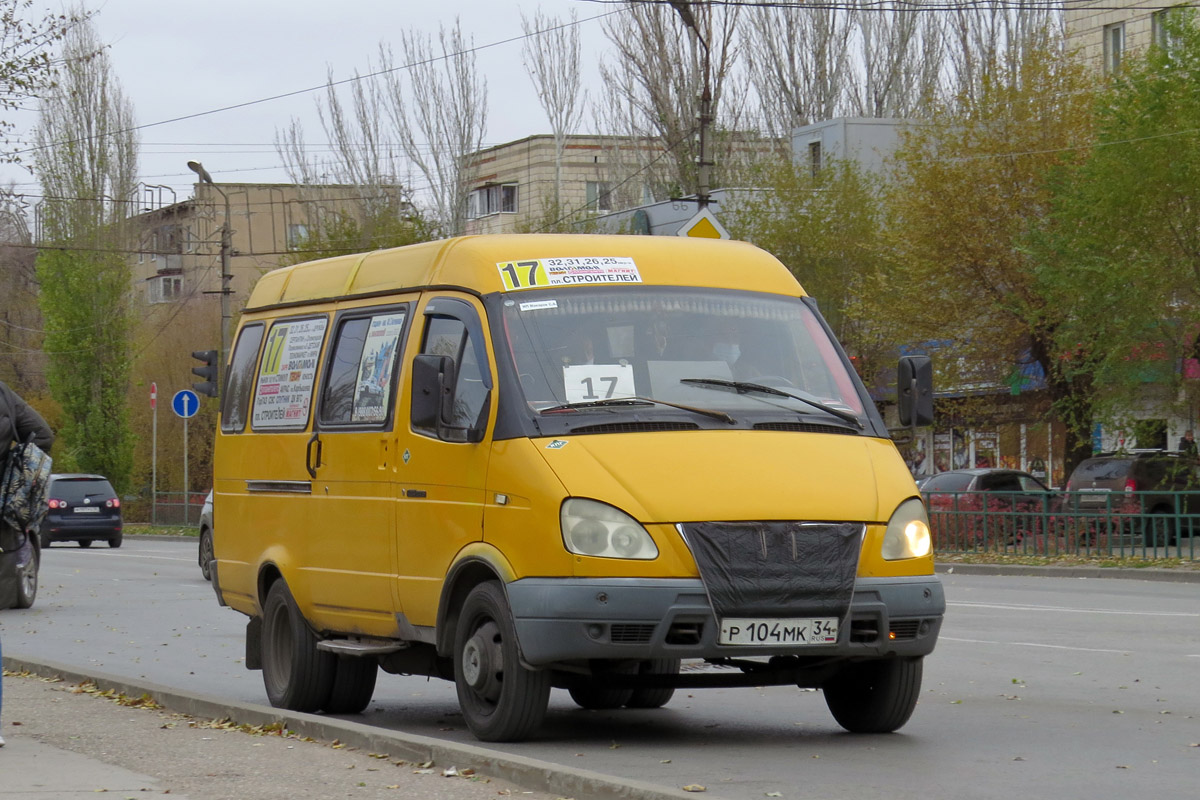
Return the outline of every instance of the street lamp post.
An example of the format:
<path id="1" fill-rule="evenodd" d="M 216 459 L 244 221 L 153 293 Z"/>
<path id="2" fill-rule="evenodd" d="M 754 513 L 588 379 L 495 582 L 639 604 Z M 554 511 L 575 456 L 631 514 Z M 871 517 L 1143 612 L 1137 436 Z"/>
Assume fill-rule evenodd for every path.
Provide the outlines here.
<path id="1" fill-rule="evenodd" d="M 710 83 L 710 55 L 708 42 L 691 9 L 692 2 L 688 0 L 667 0 L 679 14 L 684 25 L 692 31 L 703 52 L 703 85 L 700 100 L 698 177 L 697 206 L 702 209 L 708 206 L 710 198 L 710 169 L 712 165 L 708 157 L 707 147 L 708 129 L 713 120 L 711 108 L 712 98 Z"/>
<path id="2" fill-rule="evenodd" d="M 200 177 L 201 182 L 209 185 L 222 196 L 224 203 L 224 222 L 221 233 L 220 253 L 221 263 L 221 346 L 218 367 L 218 376 L 217 387 L 221 386 L 222 374 L 228 361 L 231 320 L 230 302 L 231 280 L 230 262 L 232 247 L 231 214 L 229 196 L 213 180 L 211 176 L 199 161 L 188 161 L 187 166 Z"/>

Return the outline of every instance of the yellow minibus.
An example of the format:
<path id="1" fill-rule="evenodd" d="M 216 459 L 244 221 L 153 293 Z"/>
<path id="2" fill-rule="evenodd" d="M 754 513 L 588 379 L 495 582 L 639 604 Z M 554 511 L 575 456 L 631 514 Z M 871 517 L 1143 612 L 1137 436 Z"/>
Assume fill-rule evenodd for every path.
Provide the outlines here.
<path id="1" fill-rule="evenodd" d="M 359 713 L 370 703 L 379 671 L 451 679 L 471 733 L 483 741 L 513 741 L 536 734 L 555 688 L 586 708 L 657 708 L 680 687 L 790 685 L 821 689 L 836 722 L 852 732 L 889 732 L 906 723 L 919 697 L 923 657 L 934 649 L 946 603 L 934 569 L 926 510 L 879 412 L 811 299 L 779 260 L 750 244 L 674 237 L 586 235 L 501 235 L 464 237 L 284 267 L 260 278 L 242 315 L 225 374 L 215 456 L 212 582 L 220 602 L 247 616 L 246 665 L 262 671 L 268 699 L 277 708 L 335 714 Z M 901 422 L 927 425 L 932 407 L 928 360 L 902 360 Z"/>

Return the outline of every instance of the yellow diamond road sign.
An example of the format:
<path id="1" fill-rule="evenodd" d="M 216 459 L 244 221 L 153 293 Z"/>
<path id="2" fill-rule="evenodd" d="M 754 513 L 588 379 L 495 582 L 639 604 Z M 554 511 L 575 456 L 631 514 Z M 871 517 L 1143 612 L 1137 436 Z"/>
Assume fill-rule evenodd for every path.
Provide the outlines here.
<path id="1" fill-rule="evenodd" d="M 680 228 L 677 235 L 686 237 L 697 238 L 727 239 L 731 238 L 728 232 L 708 208 L 703 208 Z"/>

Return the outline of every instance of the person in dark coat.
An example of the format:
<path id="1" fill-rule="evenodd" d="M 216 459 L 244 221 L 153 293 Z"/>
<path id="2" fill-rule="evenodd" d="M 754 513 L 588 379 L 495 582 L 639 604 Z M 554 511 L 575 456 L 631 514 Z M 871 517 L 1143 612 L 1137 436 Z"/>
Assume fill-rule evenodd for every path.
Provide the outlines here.
<path id="1" fill-rule="evenodd" d="M 32 604 L 33 596 L 36 592 L 36 574 L 39 560 L 33 533 L 14 529 L 0 520 L 0 608 L 27 607 Z M 6 384 L 0 381 L 0 475 L 7 465 L 10 449 L 14 443 L 32 441 L 44 451 L 49 451 L 54 439 L 54 434 L 43 418 Z M 0 710 L 2 710 L 3 682 L 0 677 Z M 31 585 L 27 574 L 32 570 L 33 580 Z M 0 748 L 5 744 L 0 735 Z"/>

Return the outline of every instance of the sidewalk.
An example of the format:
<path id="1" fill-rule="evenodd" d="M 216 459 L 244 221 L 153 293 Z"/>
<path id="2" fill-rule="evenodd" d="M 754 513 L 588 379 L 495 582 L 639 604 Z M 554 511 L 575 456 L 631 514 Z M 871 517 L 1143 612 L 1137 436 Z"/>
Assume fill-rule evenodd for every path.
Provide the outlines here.
<path id="1" fill-rule="evenodd" d="M 560 795 L 525 791 L 509 782 L 484 776 L 445 777 L 446 769 L 469 770 L 468 763 L 414 763 L 329 742 L 250 733 L 228 724 L 221 725 L 165 711 L 123 706 L 113 699 L 79 689 L 78 685 L 11 673 L 4 677 L 3 735 L 7 743 L 0 751 L 0 798 L 35 798 L 39 800 L 76 800 L 102 793 L 124 799 L 168 795 L 176 800 L 335 798 L 351 796 L 362 799 L 416 797 L 444 800 L 491 800 L 499 796 L 552 800 Z"/>

